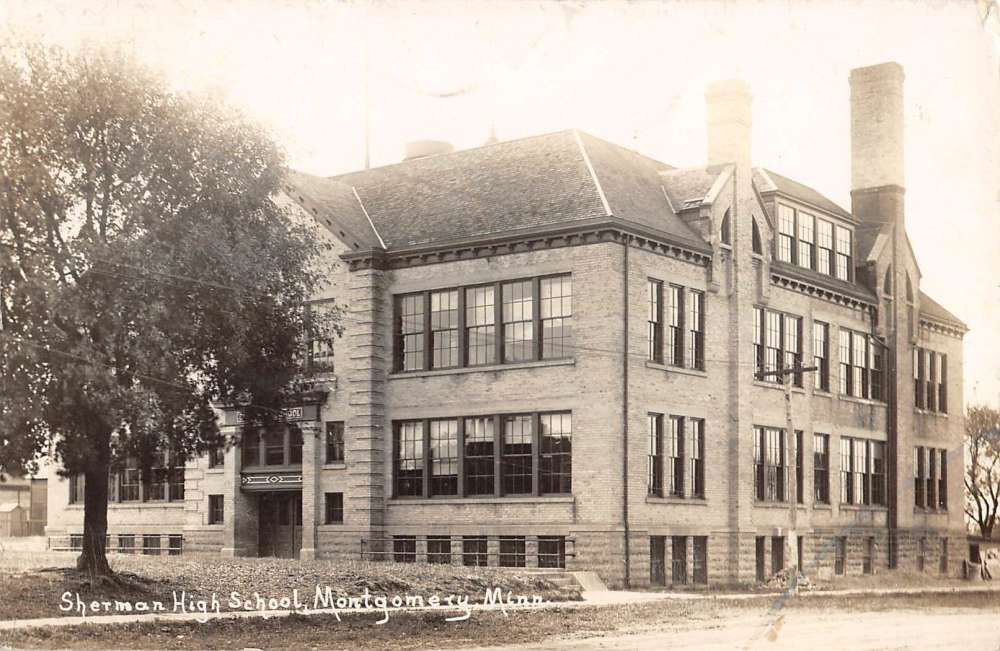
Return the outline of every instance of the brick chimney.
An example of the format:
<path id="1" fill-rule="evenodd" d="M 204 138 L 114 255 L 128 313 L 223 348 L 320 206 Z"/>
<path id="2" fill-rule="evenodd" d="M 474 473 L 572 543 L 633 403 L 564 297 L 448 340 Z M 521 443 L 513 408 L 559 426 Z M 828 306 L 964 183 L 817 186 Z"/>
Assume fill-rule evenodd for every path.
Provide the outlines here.
<path id="1" fill-rule="evenodd" d="M 752 97 L 748 86 L 743 80 L 725 80 L 711 83 L 706 90 L 707 137 L 708 145 L 708 164 L 738 163 L 746 166 L 750 165 L 752 115 L 751 111 Z"/>
<path id="2" fill-rule="evenodd" d="M 852 70 L 850 74 L 851 101 L 852 213 L 862 221 L 872 223 L 902 223 L 904 210 L 904 156 L 903 69 L 898 63 L 889 62 Z"/>

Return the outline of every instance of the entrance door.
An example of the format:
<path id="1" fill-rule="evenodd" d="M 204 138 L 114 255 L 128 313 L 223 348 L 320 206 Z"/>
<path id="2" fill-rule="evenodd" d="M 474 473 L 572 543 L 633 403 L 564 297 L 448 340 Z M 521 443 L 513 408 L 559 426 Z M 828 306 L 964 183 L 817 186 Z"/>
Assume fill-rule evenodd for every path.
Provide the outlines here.
<path id="1" fill-rule="evenodd" d="M 299 558 L 302 542 L 302 499 L 299 493 L 264 493 L 259 496 L 258 508 L 259 518 L 259 557 Z"/>

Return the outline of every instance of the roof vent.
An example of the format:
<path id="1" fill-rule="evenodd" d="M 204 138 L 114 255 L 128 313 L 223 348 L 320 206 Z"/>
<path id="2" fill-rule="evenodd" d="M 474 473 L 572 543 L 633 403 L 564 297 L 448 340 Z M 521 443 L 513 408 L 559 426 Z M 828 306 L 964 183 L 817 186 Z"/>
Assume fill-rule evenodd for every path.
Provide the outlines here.
<path id="1" fill-rule="evenodd" d="M 426 157 L 434 155 L 451 153 L 454 149 L 450 143 L 444 141 L 432 140 L 419 140 L 406 143 L 404 160 L 412 160 Z"/>

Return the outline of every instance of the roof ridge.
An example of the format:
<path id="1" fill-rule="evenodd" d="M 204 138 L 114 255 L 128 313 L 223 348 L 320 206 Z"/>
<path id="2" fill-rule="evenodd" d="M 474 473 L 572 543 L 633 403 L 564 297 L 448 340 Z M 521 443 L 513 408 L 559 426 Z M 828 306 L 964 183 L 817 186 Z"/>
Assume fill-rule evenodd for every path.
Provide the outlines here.
<path id="1" fill-rule="evenodd" d="M 332 180 L 336 180 L 348 176 L 396 167 L 417 161 L 448 156 L 455 156 L 488 148 L 496 147 L 529 140 L 571 133 L 576 129 L 563 129 L 556 131 L 548 132 L 499 141 L 451 151 L 438 153 L 407 160 L 406 159 L 369 168 L 353 170 L 338 174 L 321 177 Z"/>

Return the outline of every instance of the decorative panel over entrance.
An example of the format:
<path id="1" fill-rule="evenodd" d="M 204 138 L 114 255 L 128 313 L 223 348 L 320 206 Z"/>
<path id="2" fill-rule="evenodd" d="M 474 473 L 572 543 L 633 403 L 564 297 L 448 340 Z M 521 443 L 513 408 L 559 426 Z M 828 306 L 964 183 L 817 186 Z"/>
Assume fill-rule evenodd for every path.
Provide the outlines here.
<path id="1" fill-rule="evenodd" d="M 277 471 L 273 472 L 243 472 L 241 478 L 241 486 L 242 490 L 251 492 L 292 490 L 301 492 L 302 486 L 302 473 L 294 471 L 288 472 Z"/>

